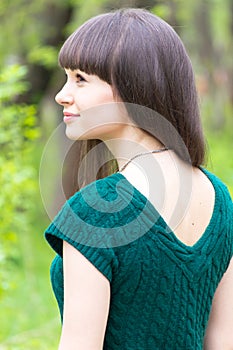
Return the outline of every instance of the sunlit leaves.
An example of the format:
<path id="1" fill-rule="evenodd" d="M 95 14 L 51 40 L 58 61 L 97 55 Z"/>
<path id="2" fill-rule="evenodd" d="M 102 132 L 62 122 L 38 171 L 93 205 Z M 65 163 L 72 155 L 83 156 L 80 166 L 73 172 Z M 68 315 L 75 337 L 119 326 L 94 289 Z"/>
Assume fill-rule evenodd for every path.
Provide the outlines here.
<path id="1" fill-rule="evenodd" d="M 165 20 L 169 20 L 168 19 L 171 13 L 171 8 L 168 3 L 161 3 L 156 5 L 155 5 L 151 11 L 156 15 L 160 17 Z"/>
<path id="2" fill-rule="evenodd" d="M 27 90 L 28 85 L 25 79 L 27 72 L 25 67 L 15 65 L 6 67 L 0 71 L 0 106 L 1 110 L 0 119 L 0 186 L 1 190 L 0 201 L 0 223 L 1 221 L 0 230 L 1 243 L 0 252 L 0 295 L 5 291 L 12 286 L 7 277 L 10 270 L 18 265 L 19 259 L 19 254 L 16 245 L 19 235 L 24 235 L 29 228 L 30 218 L 30 212 L 33 201 L 32 199 L 35 193 L 37 185 L 36 172 L 28 160 L 34 141 L 39 135 L 39 129 L 36 125 L 36 110 L 35 106 L 13 102 L 23 93 Z"/>
<path id="3" fill-rule="evenodd" d="M 49 69 L 54 67 L 57 66 L 57 60 L 58 50 L 55 48 L 51 46 L 42 46 L 40 47 L 33 47 L 31 51 L 29 52 L 28 57 L 29 62 L 34 64 L 41 65 Z"/>
<path id="4" fill-rule="evenodd" d="M 27 72 L 27 70 L 25 66 L 13 65 L 9 65 L 11 66 L 7 66 L 4 70 L 0 71 L 0 106 L 3 102 L 7 102 L 10 103 L 12 99 L 25 92 L 28 88 L 28 84 L 26 80 L 25 80 Z"/>

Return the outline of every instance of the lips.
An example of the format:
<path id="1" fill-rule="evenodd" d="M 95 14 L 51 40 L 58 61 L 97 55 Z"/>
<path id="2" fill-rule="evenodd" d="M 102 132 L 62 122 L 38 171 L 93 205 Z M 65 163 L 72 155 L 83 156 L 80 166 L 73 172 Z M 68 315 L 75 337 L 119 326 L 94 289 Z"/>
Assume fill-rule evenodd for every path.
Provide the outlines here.
<path id="1" fill-rule="evenodd" d="M 81 114 L 76 114 L 68 112 L 63 112 L 64 117 L 63 120 L 65 123 L 66 123 L 75 119 L 81 116 L 79 115 Z"/>
<path id="2" fill-rule="evenodd" d="M 65 117 L 79 117 L 80 115 L 79 114 L 75 114 L 67 112 L 65 112 L 63 113 Z"/>

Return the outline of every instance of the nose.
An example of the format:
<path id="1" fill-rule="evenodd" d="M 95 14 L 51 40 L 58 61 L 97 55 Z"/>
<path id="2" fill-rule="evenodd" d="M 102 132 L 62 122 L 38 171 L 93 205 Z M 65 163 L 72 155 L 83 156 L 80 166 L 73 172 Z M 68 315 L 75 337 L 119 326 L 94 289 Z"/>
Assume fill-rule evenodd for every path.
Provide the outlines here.
<path id="1" fill-rule="evenodd" d="M 67 90 L 66 85 L 64 85 L 64 87 L 59 91 L 55 97 L 55 101 L 59 104 L 63 106 L 72 104 L 73 102 L 73 97 L 71 93 L 69 93 L 68 88 Z"/>

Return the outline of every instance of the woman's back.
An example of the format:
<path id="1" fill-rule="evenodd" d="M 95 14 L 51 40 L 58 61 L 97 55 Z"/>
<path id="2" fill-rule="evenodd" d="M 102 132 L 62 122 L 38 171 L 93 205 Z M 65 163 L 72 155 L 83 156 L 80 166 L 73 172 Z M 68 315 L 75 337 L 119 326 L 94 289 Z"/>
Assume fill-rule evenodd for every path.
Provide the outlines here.
<path id="1" fill-rule="evenodd" d="M 232 202 L 224 185 L 214 176 L 204 170 L 203 176 L 207 175 L 215 190 L 215 204 L 210 222 L 198 242 L 191 247 L 182 243 L 170 229 L 149 200 L 134 187 L 130 183 L 122 174 L 118 173 L 93 183 L 71 198 L 53 223 L 47 230 L 46 236 L 50 243 L 61 256 L 63 238 L 68 241 L 74 246 L 107 277 L 111 285 L 111 300 L 104 344 L 104 349 L 123 349 L 127 350 L 136 349 L 142 350 L 173 349 L 197 350 L 202 349 L 208 318 L 214 293 L 220 280 L 228 265 L 233 253 L 233 230 L 228 211 L 232 211 Z M 52 272 L 56 271 L 56 277 L 53 281 L 54 290 L 63 311 L 63 280 L 62 259 L 56 257 Z M 115 212 L 111 209 L 104 216 L 100 205 L 98 210 L 97 192 L 108 204 L 104 209 L 111 208 L 111 203 L 118 199 L 117 208 L 123 208 Z M 81 198 L 87 198 L 94 206 L 89 207 Z M 74 222 L 70 209 L 81 221 Z M 96 227 L 94 240 L 92 226 Z M 102 247 L 97 247 L 101 241 Z M 109 247 L 103 249 L 104 244 Z"/>
<path id="2" fill-rule="evenodd" d="M 171 151 L 158 155 L 151 155 L 154 159 L 147 158 L 147 163 L 143 159 L 143 168 L 139 166 L 128 166 L 123 173 L 130 182 L 143 194 L 148 198 L 161 215 L 168 225 L 176 235 L 178 239 L 186 245 L 191 246 L 195 244 L 200 238 L 204 232 L 210 221 L 213 213 L 215 200 L 215 191 L 211 182 L 201 169 L 186 164 L 172 152 Z M 162 176 L 164 183 L 159 186 L 155 185 L 162 182 L 158 179 Z M 150 177 L 148 173 L 154 171 L 153 177 Z M 153 160 L 157 164 L 153 170 Z M 163 197 L 163 201 L 161 203 L 161 197 Z M 145 179 L 149 179 L 150 183 Z"/>

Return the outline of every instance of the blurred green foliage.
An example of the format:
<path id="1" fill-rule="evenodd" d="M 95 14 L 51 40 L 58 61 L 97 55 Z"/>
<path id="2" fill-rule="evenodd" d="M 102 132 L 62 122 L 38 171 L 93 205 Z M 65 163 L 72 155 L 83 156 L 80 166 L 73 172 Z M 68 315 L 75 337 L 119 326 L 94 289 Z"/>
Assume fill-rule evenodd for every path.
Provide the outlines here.
<path id="1" fill-rule="evenodd" d="M 1 110 L 0 127 L 0 182 L 1 194 L 0 198 L 1 214 L 0 237 L 1 237 L 0 254 L 1 258 L 0 263 L 0 295 L 9 288 L 12 283 L 6 278 L 11 268 L 18 263 L 18 254 L 15 248 L 15 244 L 18 239 L 18 232 L 24 233 L 28 231 L 30 220 L 30 208 L 32 204 L 36 188 L 36 176 L 35 169 L 27 161 L 31 142 L 38 138 L 39 134 L 39 130 L 36 126 L 36 110 L 34 106 L 21 104 L 15 104 L 11 102 L 15 97 L 25 92 L 28 87 L 25 80 L 26 72 L 26 68 L 14 65 L 3 69 L 0 73 L 0 106 Z"/>
<path id="2" fill-rule="evenodd" d="M 46 341 L 41 347 L 41 331 L 51 337 L 51 343 L 57 344 L 56 340 L 50 335 L 45 325 L 43 329 L 37 329 L 45 320 L 48 327 L 53 330 L 56 324 L 56 319 L 46 318 L 54 316 L 47 309 L 48 302 L 44 296 L 43 291 L 48 290 L 49 282 L 47 278 L 45 286 L 41 287 L 40 278 L 37 282 L 37 277 L 42 272 L 41 267 L 48 268 L 51 255 L 48 254 L 48 261 L 43 256 L 35 262 L 35 249 L 44 248 L 37 234 L 42 230 L 43 220 L 38 189 L 38 172 L 36 168 L 39 154 L 37 152 L 40 129 L 38 125 L 36 106 L 17 102 L 21 95 L 28 90 L 29 86 L 27 79 L 27 67 L 18 65 L 12 65 L 4 68 L 0 71 L 0 108 L 1 112 L 0 121 L 0 182 L 1 194 L 0 199 L 1 215 L 0 235 L 1 239 L 0 252 L 0 306 L 1 310 L 0 317 L 0 343 L 8 336 L 9 340 L 0 344 L 0 349 L 48 349 Z M 30 314 L 35 306 L 36 317 L 31 318 Z M 28 332 L 20 334 L 23 330 Z M 41 295 L 37 294 L 41 289 Z"/>
<path id="3" fill-rule="evenodd" d="M 28 58 L 30 63 L 41 65 L 49 69 L 54 67 L 54 66 L 57 61 L 58 51 L 56 48 L 46 45 L 48 46 L 38 47 L 34 47 L 29 53 Z"/>

